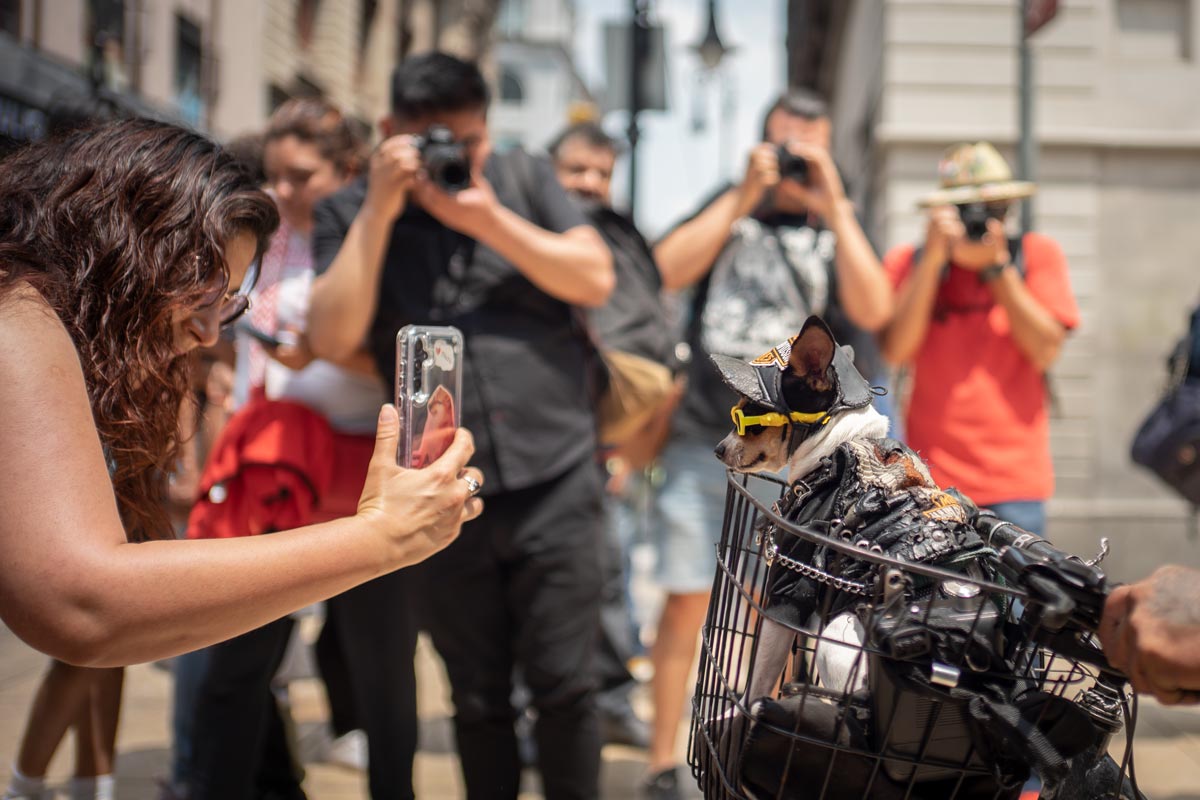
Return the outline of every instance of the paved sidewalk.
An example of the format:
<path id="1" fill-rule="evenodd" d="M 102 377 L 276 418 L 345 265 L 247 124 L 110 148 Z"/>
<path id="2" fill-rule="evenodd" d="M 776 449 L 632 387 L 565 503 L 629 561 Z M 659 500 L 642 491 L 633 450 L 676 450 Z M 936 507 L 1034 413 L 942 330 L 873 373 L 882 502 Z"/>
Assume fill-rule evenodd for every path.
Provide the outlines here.
<path id="1" fill-rule="evenodd" d="M 156 800 L 156 780 L 168 773 L 170 674 L 157 666 L 143 665 L 128 669 L 118 748 L 118 797 L 122 800 Z M 1142 703 L 1137 749 L 1137 773 L 1143 790 L 1153 800 L 1200 800 L 1200 709 L 1164 709 L 1149 701 Z M 422 748 L 416 763 L 417 795 L 422 798 L 456 798 L 462 796 L 453 744 L 444 672 L 428 645 L 423 640 L 418 656 Z M 307 775 L 305 787 L 312 800 L 357 800 L 366 796 L 362 774 L 319 762 L 324 743 L 324 700 L 317 683 L 309 678 L 292 682 L 291 699 Z M 45 665 L 45 658 L 29 649 L 0 625 L 0 781 L 6 782 L 30 701 Z M 644 766 L 644 752 L 610 745 L 604 750 L 603 797 L 607 800 L 633 800 Z M 64 781 L 69 774 L 71 747 L 62 747 L 51 768 L 52 781 Z M 523 800 L 541 797 L 532 779 Z M 681 749 L 686 741 L 686 731 L 681 725 Z"/>
<path id="2" fill-rule="evenodd" d="M 157 780 L 169 774 L 171 674 L 157 665 L 140 665 L 127 670 L 118 746 L 118 800 L 155 800 L 158 792 Z M 416 761 L 416 791 L 419 798 L 457 798 L 463 796 L 454 747 L 446 681 L 441 663 L 423 638 L 418 652 L 419 710 L 421 721 L 421 748 Z M 306 773 L 305 788 L 311 800 L 356 800 L 367 797 L 364 776 L 356 771 L 319 762 L 327 740 L 324 723 L 326 712 L 323 691 L 313 678 L 291 682 L 290 699 Z M 28 648 L 0 624 L 0 792 L 6 784 L 30 702 L 46 663 L 46 658 Z M 606 800 L 633 800 L 645 766 L 644 751 L 610 745 L 604 749 L 603 796 Z M 51 762 L 51 784 L 64 782 L 70 775 L 72 749 L 68 740 Z M 527 790 L 521 800 L 540 798 L 533 775 L 527 772 Z"/>

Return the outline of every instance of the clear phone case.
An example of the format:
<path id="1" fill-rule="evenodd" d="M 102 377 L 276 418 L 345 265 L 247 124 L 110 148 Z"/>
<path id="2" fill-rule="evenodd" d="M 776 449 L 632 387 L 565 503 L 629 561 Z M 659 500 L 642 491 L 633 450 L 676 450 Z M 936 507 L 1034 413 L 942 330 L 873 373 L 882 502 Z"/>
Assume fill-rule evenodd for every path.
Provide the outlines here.
<path id="1" fill-rule="evenodd" d="M 457 328 L 415 325 L 407 325 L 397 335 L 396 403 L 400 419 L 400 440 L 397 453 L 398 465 L 413 468 L 422 468 L 435 460 L 447 450 L 461 421 L 462 363 L 464 342 L 463 335 Z"/>

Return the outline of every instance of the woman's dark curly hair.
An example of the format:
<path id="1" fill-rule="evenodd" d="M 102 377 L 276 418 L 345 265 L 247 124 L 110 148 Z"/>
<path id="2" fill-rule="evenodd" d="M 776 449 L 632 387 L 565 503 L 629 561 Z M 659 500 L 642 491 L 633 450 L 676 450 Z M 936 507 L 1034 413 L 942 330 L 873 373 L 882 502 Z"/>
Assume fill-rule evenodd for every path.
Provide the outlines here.
<path id="1" fill-rule="evenodd" d="M 178 454 L 179 409 L 189 399 L 189 360 L 177 354 L 172 312 L 199 307 L 214 298 L 218 282 L 227 291 L 229 276 L 223 253 L 228 242 L 244 232 L 256 237 L 260 256 L 279 222 L 276 207 L 239 165 L 213 141 L 178 126 L 147 120 L 125 120 L 78 129 L 29 146 L 0 161 L 0 297 L 22 282 L 37 289 L 64 323 L 79 354 L 95 420 L 110 466 L 117 500 L 130 540 L 170 536 L 170 528 L 164 507 L 167 474 L 173 470 Z"/>

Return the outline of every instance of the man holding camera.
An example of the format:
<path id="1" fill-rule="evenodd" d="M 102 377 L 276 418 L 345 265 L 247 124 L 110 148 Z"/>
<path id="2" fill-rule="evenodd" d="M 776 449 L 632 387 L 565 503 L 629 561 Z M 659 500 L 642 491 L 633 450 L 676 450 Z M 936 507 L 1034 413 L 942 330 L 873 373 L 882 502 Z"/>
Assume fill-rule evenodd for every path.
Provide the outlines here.
<path id="1" fill-rule="evenodd" d="M 679 797 L 674 743 L 690 686 L 688 680 L 713 578 L 715 549 L 723 516 L 725 471 L 711 449 L 728 431 L 735 394 L 725 386 L 707 355 L 720 353 L 749 361 L 796 333 L 810 313 L 834 318 L 865 331 L 878 330 L 890 317 L 892 293 L 878 261 L 861 228 L 829 152 L 831 140 L 830 120 L 824 101 L 809 91 L 791 90 L 770 107 L 763 124 L 763 143 L 751 150 L 742 182 L 723 191 L 665 237 L 654 249 L 665 288 L 695 287 L 688 338 L 692 351 L 687 390 L 673 421 L 672 437 L 662 457 L 667 477 L 658 496 L 658 581 L 667 593 L 653 653 L 655 718 L 645 794 L 653 798 Z"/>
<path id="2" fill-rule="evenodd" d="M 885 270 L 897 288 L 896 313 L 881 338 L 884 357 L 893 364 L 912 366 L 912 390 L 906 418 L 907 442 L 925 458 L 937 483 L 955 487 L 1002 517 L 1040 535 L 1045 527 L 1044 501 L 1054 492 L 1045 374 L 1057 358 L 1068 331 L 1079 323 L 1079 313 L 1070 286 L 1065 256 L 1054 240 L 1033 232 L 1010 242 L 1003 222 L 1013 201 L 1034 194 L 1033 183 L 1013 181 L 1007 164 L 991 144 L 957 144 L 946 152 L 939 166 L 941 189 L 920 201 L 930 210 L 925 242 L 918 248 L 906 244 L 895 248 L 885 257 Z"/>
<path id="3" fill-rule="evenodd" d="M 491 151 L 486 122 L 488 91 L 477 67 L 443 53 L 409 57 L 393 76 L 391 115 L 380 123 L 385 139 L 372 157 L 369 176 L 316 207 L 314 236 L 315 262 L 323 274 L 315 281 L 308 333 L 317 356 L 336 359 L 367 343 L 389 385 L 394 385 L 396 333 L 405 323 L 454 325 L 465 333 L 462 421 L 476 439 L 475 465 L 483 471 L 487 511 L 457 542 L 422 565 L 415 594 L 452 683 L 458 749 L 469 798 L 516 798 L 521 772 L 511 699 L 513 668 L 519 668 L 539 717 L 535 733 L 546 798 L 596 798 L 598 791 L 600 738 L 594 705 L 593 654 L 598 624 L 603 491 L 594 464 L 594 422 L 586 380 L 586 344 L 571 307 L 603 305 L 614 283 L 610 251 L 567 198 L 547 163 L 536 162 L 527 181 Z M 412 753 L 375 753 L 371 757 L 412 758 Z"/>

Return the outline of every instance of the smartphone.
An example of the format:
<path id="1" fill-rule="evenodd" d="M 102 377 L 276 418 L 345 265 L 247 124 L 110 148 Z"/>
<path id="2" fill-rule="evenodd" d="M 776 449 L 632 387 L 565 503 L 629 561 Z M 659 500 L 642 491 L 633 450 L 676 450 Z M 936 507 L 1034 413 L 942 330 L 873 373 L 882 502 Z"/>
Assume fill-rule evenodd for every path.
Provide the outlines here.
<path id="1" fill-rule="evenodd" d="M 461 421 L 462 367 L 464 340 L 461 330 L 447 326 L 407 325 L 397 333 L 396 404 L 400 419 L 400 439 L 397 450 L 397 464 L 410 468 L 421 468 L 431 463 L 443 454 L 449 446 Z"/>

